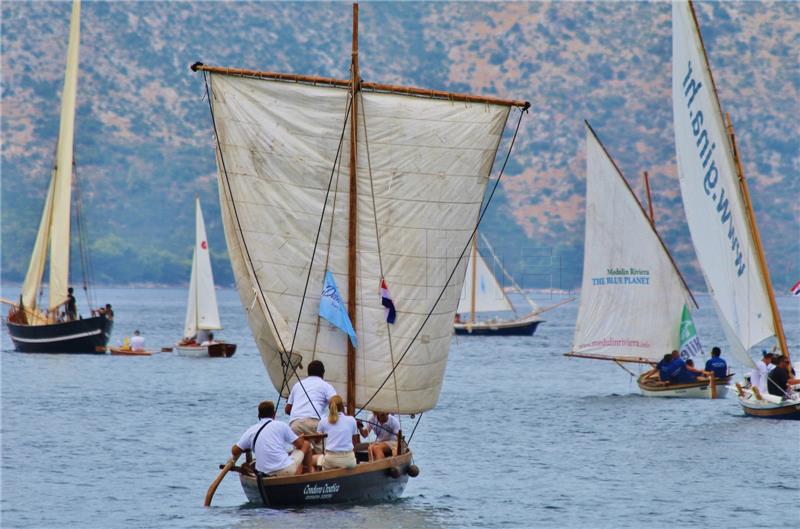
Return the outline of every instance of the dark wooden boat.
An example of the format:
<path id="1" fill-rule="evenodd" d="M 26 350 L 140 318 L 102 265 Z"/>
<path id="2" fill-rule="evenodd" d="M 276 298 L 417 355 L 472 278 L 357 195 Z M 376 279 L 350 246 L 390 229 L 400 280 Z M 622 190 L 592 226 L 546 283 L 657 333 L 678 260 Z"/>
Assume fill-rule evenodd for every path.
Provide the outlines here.
<path id="1" fill-rule="evenodd" d="M 81 353 L 104 354 L 113 326 L 113 321 L 102 315 L 90 318 L 58 323 L 35 325 L 27 325 L 7 322 L 9 333 L 16 350 L 21 352 L 44 353 Z"/>
<path id="2" fill-rule="evenodd" d="M 535 319 L 535 320 L 484 321 L 478 321 L 474 323 L 458 323 L 454 324 L 454 330 L 455 334 L 460 335 L 488 336 L 529 336 L 533 335 L 538 327 L 544 320 Z"/>
<path id="3" fill-rule="evenodd" d="M 233 469 L 240 473 L 241 485 L 250 503 L 262 506 L 277 507 L 316 504 L 380 501 L 389 501 L 399 498 L 405 489 L 409 476 L 416 475 L 417 470 L 412 464 L 412 453 L 407 451 L 403 454 L 373 462 L 360 462 L 354 469 L 338 469 L 318 472 L 296 476 L 257 478 L 250 463 Z"/>
<path id="4" fill-rule="evenodd" d="M 204 346 L 196 344 L 176 344 L 174 348 L 176 349 L 179 355 L 194 357 L 206 357 L 225 358 L 233 356 L 237 350 L 237 345 L 228 343 L 221 342 L 210 345 Z"/>
<path id="5" fill-rule="evenodd" d="M 0 300 L 12 306 L 7 321 L 10 336 L 17 350 L 23 352 L 56 353 L 104 353 L 114 323 L 103 314 L 84 319 L 77 317 L 77 309 L 69 284 L 72 202 L 72 189 L 80 190 L 73 182 L 77 175 L 74 171 L 74 122 L 77 97 L 80 35 L 80 2 L 74 1 L 72 7 L 62 99 L 59 134 L 50 185 L 45 198 L 43 211 L 28 268 L 18 301 Z M 89 256 L 83 253 L 89 242 L 85 240 L 81 207 L 82 201 L 78 198 L 75 202 L 75 210 L 84 276 L 83 287 L 91 304 L 91 299 L 87 274 Z M 48 300 L 46 305 L 40 305 L 43 275 L 49 258 Z M 75 319 L 64 321 L 65 306 L 71 301 Z"/>

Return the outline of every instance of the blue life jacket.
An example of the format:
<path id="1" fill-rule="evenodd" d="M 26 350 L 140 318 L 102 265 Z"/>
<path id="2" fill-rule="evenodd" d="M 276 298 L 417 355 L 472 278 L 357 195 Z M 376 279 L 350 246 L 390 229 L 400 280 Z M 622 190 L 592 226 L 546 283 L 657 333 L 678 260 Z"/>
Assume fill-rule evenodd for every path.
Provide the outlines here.
<path id="1" fill-rule="evenodd" d="M 712 357 L 706 362 L 705 367 L 705 371 L 713 371 L 715 378 L 723 378 L 727 376 L 727 364 L 725 360 L 719 357 Z"/>

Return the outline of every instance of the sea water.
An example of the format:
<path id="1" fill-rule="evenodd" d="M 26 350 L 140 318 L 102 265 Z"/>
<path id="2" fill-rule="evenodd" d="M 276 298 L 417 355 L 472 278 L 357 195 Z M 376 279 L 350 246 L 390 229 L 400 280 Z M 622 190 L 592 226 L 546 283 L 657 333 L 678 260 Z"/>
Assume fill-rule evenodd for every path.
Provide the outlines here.
<path id="1" fill-rule="evenodd" d="M 524 527 L 563 528 L 719 527 L 723 528 L 796 527 L 800 518 L 800 423 L 746 418 L 732 393 L 726 400 L 651 399 L 640 396 L 634 377 L 610 362 L 564 358 L 571 345 L 577 302 L 546 313 L 546 320 L 532 337 L 454 338 L 438 407 L 423 415 L 411 443 L 420 476 L 410 480 L 403 499 L 388 504 L 314 507 L 275 510 L 248 506 L 235 474 L 229 474 L 218 489 L 211 509 L 202 508 L 204 494 L 240 434 L 255 421 L 257 402 L 278 397 L 267 378 L 235 291 L 217 291 L 224 328 L 217 336 L 240 346 L 230 359 L 194 359 L 167 353 L 146 357 L 16 354 L 3 328 L 2 379 L 2 527 L 25 528 L 385 527 L 390 528 Z M 181 336 L 187 295 L 184 289 L 113 289 L 98 289 L 97 302 L 113 304 L 116 314 L 112 344 L 140 329 L 151 349 L 171 345 Z M 725 345 L 709 298 L 701 296 L 695 322 L 706 351 L 716 344 Z M 791 350 L 800 354 L 800 299 L 779 298 Z M 403 430 L 409 433 L 415 421 L 403 416 Z"/>

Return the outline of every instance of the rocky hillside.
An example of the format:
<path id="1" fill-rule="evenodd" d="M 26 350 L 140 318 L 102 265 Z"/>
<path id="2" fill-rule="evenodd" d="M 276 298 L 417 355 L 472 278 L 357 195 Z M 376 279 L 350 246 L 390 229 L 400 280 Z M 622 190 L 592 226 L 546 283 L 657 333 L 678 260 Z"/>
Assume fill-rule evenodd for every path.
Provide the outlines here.
<path id="1" fill-rule="evenodd" d="M 582 261 L 584 209 L 584 118 L 590 121 L 637 190 L 642 170 L 651 173 L 658 226 L 693 286 L 703 288 L 682 211 L 676 175 L 671 106 L 671 8 L 669 3 L 364 3 L 361 7 L 361 68 L 366 80 L 529 99 L 534 107 L 523 123 L 519 139 L 484 231 L 524 286 L 578 286 Z M 346 78 L 349 58 L 351 9 L 344 3 L 192 2 L 87 2 L 83 4 L 80 82 L 75 149 L 97 280 L 116 283 L 139 282 L 179 283 L 188 281 L 193 235 L 192 198 L 199 193 L 203 204 L 219 282 L 231 283 L 218 208 L 210 122 L 201 78 L 187 67 L 194 62 Z M 800 4 L 793 2 L 699 3 L 698 14 L 723 105 L 734 120 L 776 288 L 785 292 L 800 276 L 800 188 L 800 108 Z M 19 280 L 25 273 L 54 157 L 70 4 L 50 2 L 2 2 L 2 273 L 5 280 Z"/>

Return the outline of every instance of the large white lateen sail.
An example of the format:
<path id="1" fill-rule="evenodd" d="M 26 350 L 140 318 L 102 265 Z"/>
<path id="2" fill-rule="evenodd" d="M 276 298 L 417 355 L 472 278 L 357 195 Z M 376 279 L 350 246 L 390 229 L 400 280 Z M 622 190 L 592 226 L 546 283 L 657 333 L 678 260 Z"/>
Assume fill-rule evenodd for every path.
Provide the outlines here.
<path id="1" fill-rule="evenodd" d="M 22 304 L 29 309 L 36 308 L 36 297 L 40 288 L 49 246 L 50 261 L 49 274 L 49 309 L 55 309 L 66 301 L 69 281 L 70 247 L 71 194 L 73 163 L 74 127 L 77 94 L 80 36 L 80 0 L 75 0 L 72 5 L 66 67 L 61 103 L 60 123 L 55 165 L 31 259 L 22 290 Z"/>
<path id="2" fill-rule="evenodd" d="M 697 257 L 733 355 L 745 365 L 754 365 L 747 349 L 776 334 L 767 289 L 747 215 L 732 145 L 724 119 L 692 6 L 686 2 L 673 2 L 673 112 L 678 172 L 684 208 Z"/>
<path id="3" fill-rule="evenodd" d="M 221 329 L 213 277 L 204 221 L 200 204 L 199 198 L 195 198 L 196 228 L 195 246 L 194 248 L 184 333 L 184 338 L 189 339 L 195 337 L 198 330 L 214 330 Z"/>
<path id="4" fill-rule="evenodd" d="M 514 310 L 504 291 L 487 264 L 474 245 L 473 252 L 469 257 L 462 293 L 458 306 L 458 313 L 510 312 Z"/>
<path id="5" fill-rule="evenodd" d="M 586 218 L 583 275 L 579 310 L 574 337 L 573 352 L 602 358 L 658 361 L 667 353 L 678 348 L 682 312 L 685 305 L 694 306 L 692 297 L 667 250 L 630 187 L 592 130 L 587 123 L 586 148 Z"/>
<path id="6" fill-rule="evenodd" d="M 473 231 L 488 178 L 509 112 L 509 105 L 452 101 L 392 93 L 362 90 L 358 92 L 356 298 L 355 402 L 359 407 L 369 401 L 369 409 L 413 413 L 433 408 L 438 398 L 452 334 L 453 316 L 459 301 L 468 253 L 448 283 L 448 279 Z M 347 335 L 318 317 L 320 295 L 326 269 L 332 272 L 337 285 L 348 285 L 349 169 L 349 135 L 342 133 L 349 128 L 349 87 L 311 84 L 211 73 L 209 81 L 213 116 L 220 147 L 217 154 L 224 225 L 237 286 L 265 366 L 275 387 L 286 395 L 284 357 L 291 350 L 293 362 L 324 361 L 327 378 L 343 396 L 347 388 Z M 391 291 L 397 313 L 395 324 L 387 325 L 379 291 L 382 276 Z M 433 311 L 418 337 L 414 339 L 429 311 Z"/>

